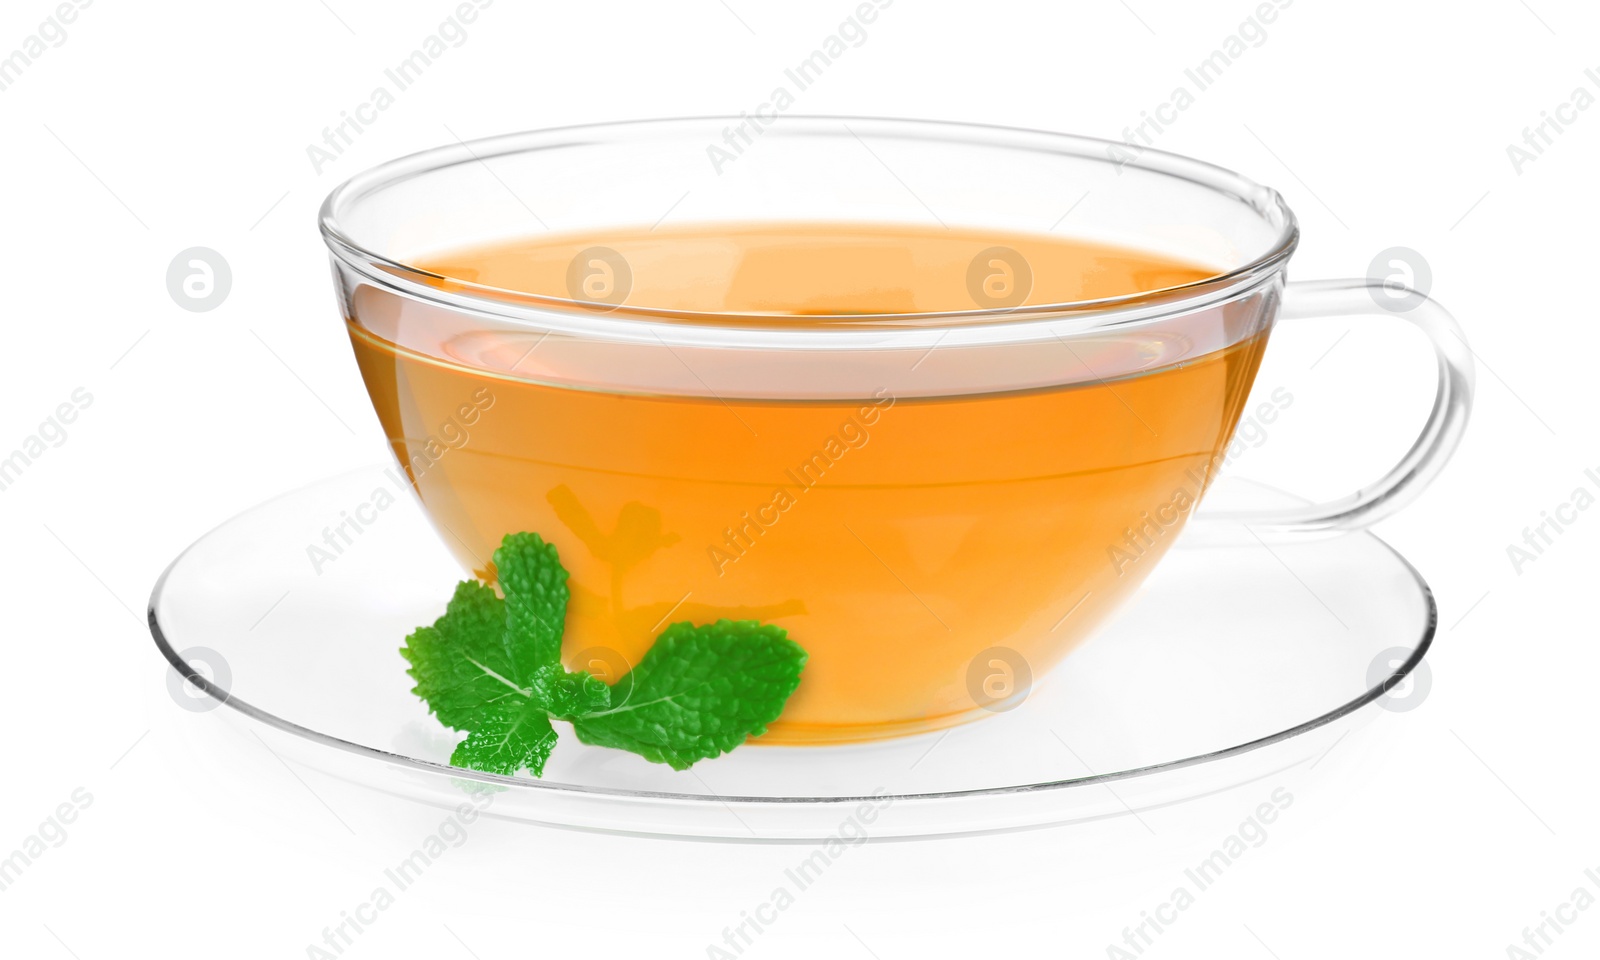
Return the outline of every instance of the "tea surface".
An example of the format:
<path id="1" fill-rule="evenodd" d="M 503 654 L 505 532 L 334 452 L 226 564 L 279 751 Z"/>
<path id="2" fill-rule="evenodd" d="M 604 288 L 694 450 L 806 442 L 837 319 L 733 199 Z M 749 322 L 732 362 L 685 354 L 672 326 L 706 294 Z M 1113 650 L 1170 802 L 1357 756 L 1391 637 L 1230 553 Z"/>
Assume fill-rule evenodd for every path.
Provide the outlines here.
<path id="1" fill-rule="evenodd" d="M 1209 278 L 1214 271 L 1126 249 L 1049 236 L 907 226 L 842 224 L 718 224 L 662 227 L 589 236 L 537 237 L 433 257 L 417 265 L 444 277 L 517 292 L 608 302 L 606 283 L 627 285 L 627 304 L 667 310 L 771 315 L 781 317 L 957 311 L 1091 300 L 1162 289 Z M 577 256 L 598 247 L 617 253 L 626 261 L 626 280 L 593 258 Z M 601 286 L 587 289 L 571 272 L 577 259 L 582 277 Z"/>

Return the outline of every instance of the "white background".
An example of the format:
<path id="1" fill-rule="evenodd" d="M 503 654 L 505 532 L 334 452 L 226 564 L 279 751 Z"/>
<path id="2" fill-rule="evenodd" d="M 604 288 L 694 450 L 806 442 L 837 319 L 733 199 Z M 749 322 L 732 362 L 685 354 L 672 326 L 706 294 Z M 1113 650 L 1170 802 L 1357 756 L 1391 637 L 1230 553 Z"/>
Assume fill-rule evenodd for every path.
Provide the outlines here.
<path id="1" fill-rule="evenodd" d="M 16 449 L 80 386 L 94 402 L 0 498 L 5 636 L 0 853 L 19 845 L 80 786 L 94 801 L 0 898 L 5 953 L 28 957 L 301 956 L 439 822 L 438 811 L 319 781 L 314 792 L 251 742 L 209 737 L 218 717 L 175 707 L 142 619 L 147 592 L 168 559 L 211 526 L 267 496 L 387 455 L 334 310 L 314 210 L 335 183 L 369 165 L 453 139 L 590 121 L 751 110 L 851 12 L 850 0 L 772 6 L 749 0 L 539 5 L 500 0 L 335 162 L 316 174 L 305 152 L 452 11 L 452 0 L 288 0 L 273 4 L 98 2 L 1 94 L 6 284 L 0 451 Z M 1600 108 L 1590 109 L 1519 173 L 1506 149 L 1600 70 L 1600 10 L 1569 0 L 1491 0 L 1470 4 L 1297 0 L 1159 139 L 1159 147 L 1208 159 L 1280 188 L 1303 221 L 1295 278 L 1362 275 L 1376 252 L 1398 243 L 1426 253 L 1436 296 L 1455 310 L 1479 358 L 1477 409 L 1462 450 L 1435 488 L 1379 531 L 1415 562 L 1436 589 L 1442 616 L 1427 702 L 1386 724 L 1386 746 L 1296 801 L 1265 842 L 1145 953 L 1298 959 L 1352 955 L 1499 957 L 1600 867 L 1595 808 L 1595 578 L 1600 509 L 1587 511 L 1540 559 L 1515 571 L 1505 549 L 1600 470 L 1594 422 L 1596 153 Z M 1000 837 L 857 847 L 747 952 L 749 956 L 927 957 L 1028 948 L 1030 954 L 1096 956 L 1172 890 L 1184 864 L 1228 834 L 1255 801 L 1172 833 L 1068 828 Z M 949 4 L 898 0 L 799 102 L 794 112 L 919 116 L 1037 127 L 1119 138 L 1252 13 L 1250 0 Z M 639 841 L 480 821 L 470 843 L 440 862 L 344 955 L 459 957 L 596 954 L 698 957 L 801 856 L 796 848 Z M 1285 328 L 1257 387 L 1289 386 L 1298 402 L 1240 468 L 1309 494 L 1333 494 L 1368 479 L 1404 449 L 1430 398 L 1426 353 L 1391 320 Z M 233 266 L 232 295 L 209 314 L 180 310 L 165 289 L 168 261 L 195 244 L 219 249 Z M 49 0 L 11 0 L 0 13 L 0 57 L 24 43 L 55 7 Z M 1590 908 L 1545 953 L 1591 957 L 1600 946 L 1600 910 Z"/>

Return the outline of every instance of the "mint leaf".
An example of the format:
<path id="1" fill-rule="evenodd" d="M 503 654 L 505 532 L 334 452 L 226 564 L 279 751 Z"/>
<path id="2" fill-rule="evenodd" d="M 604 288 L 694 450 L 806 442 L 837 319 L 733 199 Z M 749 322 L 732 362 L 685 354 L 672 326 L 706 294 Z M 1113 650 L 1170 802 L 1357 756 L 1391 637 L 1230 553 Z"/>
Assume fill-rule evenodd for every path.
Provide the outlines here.
<path id="1" fill-rule="evenodd" d="M 459 583 L 444 615 L 431 626 L 413 631 L 400 652 L 411 665 L 408 672 L 416 681 L 415 692 L 445 725 L 470 734 L 454 749 L 451 764 L 509 775 L 525 768 L 539 775 L 557 739 L 548 717 L 553 704 L 562 712 L 604 709 L 610 696 L 598 680 L 587 684 L 561 667 L 559 660 L 561 632 L 568 595 L 566 577 L 554 548 L 533 534 L 507 536 L 493 558 L 506 600 L 491 588 L 471 580 Z"/>
<path id="2" fill-rule="evenodd" d="M 780 628 L 751 621 L 720 620 L 709 625 L 673 624 L 664 631 L 639 663 L 611 689 L 612 708 L 574 719 L 574 730 L 583 743 L 624 749 L 682 771 L 697 761 L 715 757 L 766 731 L 797 686 L 807 653 Z"/>
<path id="3" fill-rule="evenodd" d="M 611 705 L 611 688 L 601 680 L 583 671 L 555 677 L 548 687 L 549 714 L 553 717 L 570 720 L 577 717 L 605 710 Z"/>
<path id="4" fill-rule="evenodd" d="M 445 725 L 467 734 L 451 754 L 452 765 L 509 775 L 526 768 L 539 777 L 558 739 L 551 719 L 571 720 L 582 742 L 625 749 L 681 770 L 699 760 L 715 757 L 766 731 L 798 684 L 806 653 L 779 628 L 750 621 L 721 620 L 710 625 L 673 624 L 658 639 L 636 667 L 613 687 L 584 671 L 568 672 L 559 661 L 569 590 L 556 549 L 533 533 L 508 534 L 493 556 L 500 591 L 472 580 L 459 583 L 443 617 L 409 635 L 400 651 L 416 684 L 413 690 Z"/>
<path id="5" fill-rule="evenodd" d="M 569 594 L 566 571 L 560 564 L 556 548 L 535 534 L 520 533 L 506 536 L 493 556 L 497 579 L 506 598 L 507 610 L 505 641 L 512 656 L 531 667 L 559 663 L 562 636 Z"/>
<path id="6" fill-rule="evenodd" d="M 531 700 L 523 699 L 519 701 L 509 700 L 485 705 L 472 723 L 468 737 L 457 745 L 451 756 L 451 765 L 511 776 L 525 767 L 539 776 L 557 741 L 557 735 L 543 706 Z"/>
<path id="7" fill-rule="evenodd" d="M 505 604 L 492 589 L 472 580 L 459 583 L 445 613 L 430 627 L 420 627 L 409 636 L 400 652 L 412 666 L 407 672 L 417 681 L 412 692 L 423 698 L 445 726 L 467 731 L 486 706 L 510 697 L 531 698 L 531 674 L 526 675 L 505 647 Z"/>

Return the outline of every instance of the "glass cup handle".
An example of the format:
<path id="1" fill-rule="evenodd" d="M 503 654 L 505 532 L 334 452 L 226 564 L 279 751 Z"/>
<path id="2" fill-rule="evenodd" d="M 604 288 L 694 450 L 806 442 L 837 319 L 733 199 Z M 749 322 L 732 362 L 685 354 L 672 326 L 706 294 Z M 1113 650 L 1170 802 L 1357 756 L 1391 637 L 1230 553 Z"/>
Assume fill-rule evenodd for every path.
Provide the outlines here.
<path id="1" fill-rule="evenodd" d="M 1465 428 L 1471 404 L 1474 381 L 1473 356 L 1455 319 L 1439 304 L 1418 291 L 1391 281 L 1364 278 L 1290 283 L 1286 286 L 1279 321 L 1347 316 L 1391 316 L 1410 323 L 1427 335 L 1437 358 L 1437 386 L 1433 408 L 1417 439 L 1400 461 L 1381 478 L 1340 499 L 1277 510 L 1253 511 L 1199 511 L 1204 521 L 1242 524 L 1258 535 L 1296 536 L 1337 533 L 1366 527 L 1406 506 L 1436 477 L 1458 445 Z"/>

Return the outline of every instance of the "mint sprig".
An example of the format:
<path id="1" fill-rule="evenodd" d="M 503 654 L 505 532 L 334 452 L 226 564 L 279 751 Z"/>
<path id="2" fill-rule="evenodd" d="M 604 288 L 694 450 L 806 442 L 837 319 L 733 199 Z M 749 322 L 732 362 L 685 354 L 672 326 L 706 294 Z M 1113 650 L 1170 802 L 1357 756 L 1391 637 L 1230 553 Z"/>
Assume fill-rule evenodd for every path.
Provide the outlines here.
<path id="1" fill-rule="evenodd" d="M 674 623 L 661 633 L 637 666 L 611 686 L 584 671 L 566 671 L 559 658 L 569 592 L 556 549 L 531 532 L 507 535 L 493 555 L 500 592 L 473 580 L 459 583 L 443 617 L 409 635 L 400 653 L 409 662 L 416 693 L 444 725 L 468 734 L 452 752 L 451 765 L 508 775 L 524 769 L 539 777 L 558 739 L 551 720 L 571 721 L 580 742 L 626 750 L 681 771 L 700 760 L 713 758 L 766 731 L 797 686 L 807 653 L 780 628 L 751 621 L 720 620 L 709 624 Z"/>

